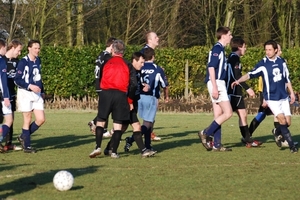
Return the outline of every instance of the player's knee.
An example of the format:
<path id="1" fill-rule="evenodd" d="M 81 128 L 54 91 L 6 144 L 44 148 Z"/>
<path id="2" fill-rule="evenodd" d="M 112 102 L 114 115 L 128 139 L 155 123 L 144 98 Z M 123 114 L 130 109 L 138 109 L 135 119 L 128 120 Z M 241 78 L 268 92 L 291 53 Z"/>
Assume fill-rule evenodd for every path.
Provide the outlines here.
<path id="1" fill-rule="evenodd" d="M 259 122 L 261 122 L 265 119 L 266 115 L 264 112 L 260 112 L 256 115 L 255 119 Z"/>

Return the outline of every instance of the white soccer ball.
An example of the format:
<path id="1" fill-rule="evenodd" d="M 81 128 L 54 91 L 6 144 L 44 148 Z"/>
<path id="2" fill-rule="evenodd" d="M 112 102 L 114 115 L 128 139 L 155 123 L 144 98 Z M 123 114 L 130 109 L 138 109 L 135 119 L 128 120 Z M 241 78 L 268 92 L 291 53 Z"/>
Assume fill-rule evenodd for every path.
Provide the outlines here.
<path id="1" fill-rule="evenodd" d="M 53 179 L 53 183 L 55 188 L 60 191 L 66 191 L 72 188 L 74 181 L 73 175 L 69 172 L 65 170 L 61 170 L 56 173 Z"/>

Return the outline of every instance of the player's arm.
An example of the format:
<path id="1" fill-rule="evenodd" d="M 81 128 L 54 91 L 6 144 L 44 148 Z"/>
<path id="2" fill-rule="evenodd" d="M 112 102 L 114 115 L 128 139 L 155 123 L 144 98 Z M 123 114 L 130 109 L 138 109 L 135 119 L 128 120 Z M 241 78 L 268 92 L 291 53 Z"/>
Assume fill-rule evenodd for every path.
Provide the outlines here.
<path id="1" fill-rule="evenodd" d="M 163 88 L 164 96 L 165 103 L 166 102 L 170 101 L 169 100 L 169 87 L 168 87 L 169 85 L 167 77 L 164 72 L 164 69 L 163 68 L 159 68 L 161 70 L 160 72 L 162 79 L 161 78 L 161 83 L 160 83 Z"/>
<path id="2" fill-rule="evenodd" d="M 233 71 L 235 79 L 236 80 L 240 79 L 242 76 L 242 72 L 240 68 L 239 67 L 239 63 L 236 63 Z M 250 88 L 246 82 L 241 82 L 240 85 L 242 88 L 246 90 L 246 92 L 250 95 L 248 96 L 254 97 L 255 95 L 254 91 Z"/>
<path id="3" fill-rule="evenodd" d="M 129 79 L 128 96 L 128 101 L 131 105 L 132 104 L 135 97 L 135 93 L 137 89 L 137 84 L 136 73 L 134 69 L 134 68 L 131 63 L 127 63 L 127 64 L 129 68 Z"/>
<path id="4" fill-rule="evenodd" d="M 10 97 L 8 88 L 7 79 L 6 69 L 7 69 L 6 65 L 6 61 L 3 59 L 1 59 L 1 64 L 0 62 L 1 70 L 1 75 L 2 95 L 4 101 L 4 105 L 7 106 L 11 105 L 10 104 L 10 100 L 9 96 Z"/>
<path id="5" fill-rule="evenodd" d="M 218 99 L 219 98 L 219 94 L 216 82 L 215 72 L 215 68 L 213 67 L 208 67 L 208 71 L 211 83 L 212 83 L 212 96 L 214 99 Z"/>
<path id="6" fill-rule="evenodd" d="M 14 81 L 17 86 L 22 88 L 30 90 L 29 89 L 29 82 L 25 80 L 28 75 L 28 71 L 29 70 L 25 71 L 25 67 L 27 62 L 25 59 L 21 59 L 18 63 L 16 71 L 16 74 L 14 78 Z"/>
<path id="7" fill-rule="evenodd" d="M 293 104 L 295 101 L 295 96 L 293 88 L 291 82 L 289 78 L 289 71 L 287 66 L 285 62 L 284 61 L 283 66 L 284 70 L 286 79 L 286 83 L 287 81 L 286 85 L 289 92 L 290 98 L 290 104 Z"/>

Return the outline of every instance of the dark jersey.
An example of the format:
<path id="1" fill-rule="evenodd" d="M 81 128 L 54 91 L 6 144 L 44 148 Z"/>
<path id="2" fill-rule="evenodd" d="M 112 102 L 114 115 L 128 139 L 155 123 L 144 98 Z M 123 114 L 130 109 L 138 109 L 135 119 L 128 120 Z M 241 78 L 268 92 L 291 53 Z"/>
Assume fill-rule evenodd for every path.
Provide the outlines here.
<path id="1" fill-rule="evenodd" d="M 19 59 L 15 58 L 10 59 L 4 56 L 2 56 L 6 59 L 7 69 L 7 81 L 9 92 L 11 97 L 14 97 L 16 94 L 16 86 L 14 82 L 14 78 L 16 74 L 17 62 L 18 64 Z"/>
<path id="2" fill-rule="evenodd" d="M 121 57 L 117 56 L 114 56 L 106 62 L 107 63 L 103 66 L 102 73 L 102 77 L 100 81 L 100 88 L 103 90 L 118 90 L 127 93 L 129 98 L 132 100 L 134 99 L 137 86 L 136 74 L 132 64 L 125 60 Z"/>
<path id="3" fill-rule="evenodd" d="M 101 90 L 100 85 L 100 81 L 102 76 L 102 72 L 104 64 L 111 58 L 111 54 L 107 51 L 105 50 L 103 51 L 99 54 L 99 55 L 96 60 L 96 64 L 94 74 L 95 72 L 95 87 L 97 92 L 99 92 Z"/>
<path id="4" fill-rule="evenodd" d="M 206 83 L 210 80 L 210 76 L 208 70 L 209 67 L 213 67 L 215 70 L 215 76 L 216 80 L 225 80 L 227 75 L 226 73 L 227 71 L 227 64 L 225 54 L 224 46 L 220 43 L 219 42 L 215 44 L 209 53 L 207 68 L 206 78 L 205 79 L 205 83 Z"/>
<path id="5" fill-rule="evenodd" d="M 242 96 L 243 92 L 242 93 L 243 88 L 248 91 L 249 87 L 245 82 L 240 83 L 240 85 L 237 85 L 233 88 L 231 88 L 231 84 L 235 81 L 239 79 L 242 75 L 242 66 L 240 60 L 240 56 L 239 56 L 235 53 L 231 53 L 228 58 L 227 63 L 228 70 L 227 81 L 227 89 L 228 95 L 233 95 Z"/>
<path id="6" fill-rule="evenodd" d="M 24 89 L 29 90 L 29 85 L 32 84 L 37 86 L 41 89 L 41 93 L 45 92 L 44 91 L 41 74 L 41 61 L 39 57 L 38 58 L 37 56 L 35 61 L 31 61 L 28 56 L 24 56 L 18 63 L 17 68 L 17 72 L 15 76 L 14 80 L 17 86 Z"/>
<path id="7" fill-rule="evenodd" d="M 277 57 L 273 60 L 268 59 L 270 58 L 264 57 L 261 61 L 256 64 L 255 68 L 248 73 L 250 78 L 256 78 L 260 76 L 262 76 L 263 82 L 263 95 L 266 101 L 267 100 L 272 100 L 276 101 L 288 98 L 289 95 L 286 89 L 286 83 L 289 83 L 290 81 L 289 77 L 289 73 L 285 60 L 279 57 Z"/>
<path id="8" fill-rule="evenodd" d="M 2 92 L 1 96 L 3 97 L 0 99 L 3 100 L 2 98 L 6 98 L 10 98 L 10 96 L 7 83 L 7 74 L 6 59 L 1 56 L 0 57 L 0 84 L 1 94 Z"/>
<path id="9" fill-rule="evenodd" d="M 143 67 L 141 69 L 141 81 L 148 84 L 150 87 L 147 93 L 141 90 L 140 93 L 144 95 L 149 95 L 157 97 L 155 98 L 160 98 L 160 87 L 164 88 L 168 86 L 169 85 L 163 69 L 152 62 L 145 62 Z"/>

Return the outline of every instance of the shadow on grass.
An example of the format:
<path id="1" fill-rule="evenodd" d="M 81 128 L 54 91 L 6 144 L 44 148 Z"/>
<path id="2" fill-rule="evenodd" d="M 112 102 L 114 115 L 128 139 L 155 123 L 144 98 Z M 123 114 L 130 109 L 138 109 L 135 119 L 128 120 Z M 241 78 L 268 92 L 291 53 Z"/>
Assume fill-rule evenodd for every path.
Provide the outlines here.
<path id="1" fill-rule="evenodd" d="M 47 172 L 37 173 L 31 176 L 28 176 L 20 178 L 10 182 L 0 184 L 0 190 L 1 192 L 6 191 L 10 191 L 5 194 L 0 196 L 0 199 L 4 199 L 8 197 L 26 192 L 30 192 L 30 190 L 32 190 L 36 188 L 43 187 L 43 185 L 50 183 L 52 183 L 55 173 L 62 169 L 59 169 L 55 171 L 55 170 Z M 97 169 L 102 166 L 89 166 L 91 167 L 81 168 L 74 168 L 64 169 L 68 171 L 73 175 L 76 181 L 76 177 L 84 175 L 89 173 L 93 173 L 97 171 Z M 72 188 L 70 189 L 72 190 L 78 190 L 84 188 L 83 186 L 76 186 Z M 5 179 L 8 180 L 10 179 Z"/>

